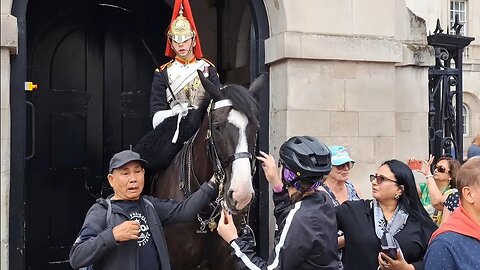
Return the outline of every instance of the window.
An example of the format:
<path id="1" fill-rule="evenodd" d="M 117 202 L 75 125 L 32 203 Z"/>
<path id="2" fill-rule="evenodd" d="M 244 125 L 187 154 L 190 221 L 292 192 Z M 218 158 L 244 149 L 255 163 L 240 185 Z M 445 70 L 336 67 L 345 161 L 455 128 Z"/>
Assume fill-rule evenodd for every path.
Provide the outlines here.
<path id="1" fill-rule="evenodd" d="M 462 109 L 463 127 L 463 135 L 466 136 L 469 134 L 468 129 L 469 131 L 469 112 L 468 107 L 464 104 L 462 105 Z"/>
<path id="2" fill-rule="evenodd" d="M 455 16 L 458 15 L 459 17 L 459 21 L 460 23 L 464 23 L 464 25 L 461 29 L 460 34 L 464 36 L 466 35 L 466 27 L 467 25 L 465 24 L 467 20 L 467 1 L 450 1 L 450 10 L 449 12 L 450 30 L 454 24 L 455 20 Z M 450 31 L 454 33 L 451 29 Z"/>

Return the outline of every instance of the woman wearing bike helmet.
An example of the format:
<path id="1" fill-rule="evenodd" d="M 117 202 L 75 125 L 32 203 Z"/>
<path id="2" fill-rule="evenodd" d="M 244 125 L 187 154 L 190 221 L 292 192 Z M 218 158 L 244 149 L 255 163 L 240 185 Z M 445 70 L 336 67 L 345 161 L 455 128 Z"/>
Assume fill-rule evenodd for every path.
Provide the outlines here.
<path id="1" fill-rule="evenodd" d="M 317 187 L 321 184 L 323 177 L 331 171 L 331 155 L 327 146 L 314 138 L 306 136 L 299 136 L 291 138 L 282 145 L 279 152 L 280 156 L 277 169 L 273 156 L 260 151 L 261 156 L 257 157 L 261 162 L 267 180 L 273 189 L 274 213 L 276 219 L 275 248 L 267 262 L 259 256 L 254 251 L 250 235 L 243 234 L 239 236 L 230 214 L 222 211 L 218 232 L 223 239 L 229 243 L 233 249 L 233 255 L 239 258 L 240 268 L 254 269 L 338 269 L 339 262 L 337 250 L 336 223 L 334 207 L 324 192 L 318 192 Z"/>

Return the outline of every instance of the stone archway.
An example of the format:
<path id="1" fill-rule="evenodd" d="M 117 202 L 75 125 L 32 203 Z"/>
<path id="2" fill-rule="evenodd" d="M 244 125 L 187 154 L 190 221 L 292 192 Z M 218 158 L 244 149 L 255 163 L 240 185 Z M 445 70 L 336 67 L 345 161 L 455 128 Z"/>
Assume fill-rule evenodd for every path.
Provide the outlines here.
<path id="1" fill-rule="evenodd" d="M 27 218 L 27 213 L 32 211 L 28 208 L 29 203 L 25 209 L 24 204 L 27 199 L 25 186 L 29 186 L 29 189 L 33 192 L 29 178 L 32 173 L 23 169 L 30 161 L 26 163 L 24 158 L 32 153 L 32 149 L 30 143 L 25 143 L 26 139 L 30 139 L 30 130 L 26 127 L 31 125 L 30 117 L 26 115 L 25 104 L 26 100 L 24 94 L 20 91 L 11 91 L 12 95 L 12 117 L 19 120 L 12 124 L 12 150 L 15 154 L 11 158 L 12 162 L 11 171 L 11 175 L 15 177 L 15 182 L 12 182 L 10 201 L 10 212 L 21 213 L 20 215 L 16 215 L 10 219 L 10 264 L 21 269 L 69 269 L 66 254 L 66 250 L 59 252 L 54 257 L 52 254 L 42 253 L 45 260 L 31 260 L 25 257 L 25 250 L 28 256 L 29 240 L 29 233 L 24 234 L 25 218 Z M 240 19 L 241 22 L 235 22 L 241 30 L 237 33 L 241 38 L 243 47 L 238 47 L 235 54 L 222 58 L 229 62 L 231 57 L 235 58 L 235 63 L 241 63 L 242 69 L 231 71 L 235 68 L 224 69 L 231 74 L 237 74 L 231 77 L 234 82 L 243 83 L 247 83 L 250 78 L 254 78 L 259 71 L 266 71 L 264 58 L 263 43 L 268 36 L 268 21 L 266 17 L 265 6 L 257 1 L 251 1 L 245 0 L 243 4 L 245 11 Z M 29 0 L 15 0 L 13 4 L 12 14 L 18 18 L 19 34 L 19 54 L 12 62 L 12 88 L 23 89 L 23 82 L 28 81 L 32 79 L 32 64 L 38 60 L 32 62 L 30 58 L 32 54 L 28 54 L 27 46 L 27 42 L 38 37 L 41 32 L 36 30 L 36 26 L 45 26 L 39 22 L 26 28 L 28 21 L 32 18 L 26 17 L 27 11 L 27 5 L 35 5 L 39 1 Z M 268 150 L 268 91 L 264 91 L 259 101 L 264 104 L 262 110 L 266 111 L 264 119 L 266 128 L 261 131 L 260 138 L 260 149 Z M 151 38 L 147 37 L 146 40 L 154 49 L 154 54 L 158 59 L 162 59 L 163 47 L 164 45 L 161 39 Z M 219 14 L 217 8 L 208 5 L 212 1 L 204 1 L 199 4 L 200 7 L 193 6 L 195 15 L 195 8 L 206 8 L 211 12 Z M 55 12 L 61 5 L 48 8 L 45 3 L 36 6 L 46 12 Z M 217 24 L 211 22 L 204 25 L 208 36 L 209 28 L 213 28 L 214 32 L 210 30 L 210 37 L 216 31 Z M 83 121 L 84 117 L 77 113 L 70 114 L 66 115 L 72 115 L 74 119 Z M 77 99 L 81 104 L 88 102 L 91 104 L 93 96 L 89 96 L 90 101 L 84 98 Z M 74 162 L 81 162 L 84 151 L 77 152 L 79 159 Z M 101 163 L 105 163 L 106 155 L 95 159 Z M 237 4 L 242 1 L 225 1 L 226 6 L 233 3 Z M 269 203 L 261 198 L 258 203 L 262 206 Z M 61 171 L 73 165 L 64 163 Z M 57 164 L 62 163 L 62 159 L 55 158 Z M 69 73 L 68 69 L 59 69 L 63 72 L 67 72 L 67 78 Z M 29 33 L 37 33 L 30 36 L 30 40 L 26 40 Z M 84 215 L 85 209 L 76 209 Z M 150 29 L 153 27 L 147 27 L 146 31 L 157 31 Z M 34 13 L 29 11 L 28 15 L 32 17 Z M 245 43 L 247 36 L 251 43 Z M 242 52 L 243 57 L 235 57 Z M 64 121 L 64 123 L 74 123 L 69 120 Z M 52 250 L 51 246 L 45 246 L 45 248 Z M 26 67 L 30 68 L 29 72 L 25 71 Z M 213 54 L 214 61 L 218 56 Z M 57 151 L 64 147 L 56 147 Z M 74 101 L 75 99 L 67 98 L 67 100 Z M 31 49 L 33 43 L 28 43 Z M 82 224 L 76 224 L 77 229 Z M 249 20 L 251 27 L 247 27 Z M 150 26 L 154 25 L 155 22 L 151 22 Z M 29 229 L 28 224 L 32 224 L 27 222 L 27 230 Z M 66 239 L 71 237 L 70 232 Z M 171 18 L 169 13 L 167 21 Z M 160 27 L 166 28 L 166 23 L 164 25 Z M 244 57 L 249 57 L 247 62 Z M 68 85 L 68 82 L 60 84 Z M 102 168 L 96 170 L 102 172 Z M 37 141 L 37 144 L 44 143 Z M 73 40 L 78 39 L 78 35 Z M 78 167 L 78 163 L 73 166 Z M 27 238 L 27 243 L 23 240 Z M 201 11 L 196 13 L 203 14 Z M 201 1 L 195 1 L 196 4 Z M 44 176 L 39 179 L 45 179 Z M 269 222 L 264 220 L 260 222 Z M 78 149 L 82 148 L 81 144 Z M 259 189 L 265 188 L 260 186 Z M 42 83 L 42 87 L 46 84 Z"/>

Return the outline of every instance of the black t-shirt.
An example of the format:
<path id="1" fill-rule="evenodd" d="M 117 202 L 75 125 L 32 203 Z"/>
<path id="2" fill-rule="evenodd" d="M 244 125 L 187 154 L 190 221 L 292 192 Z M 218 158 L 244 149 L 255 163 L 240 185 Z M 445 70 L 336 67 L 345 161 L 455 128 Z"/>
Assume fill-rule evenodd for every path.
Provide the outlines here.
<path id="1" fill-rule="evenodd" d="M 147 219 L 141 206 L 139 201 L 115 201 L 115 203 L 124 210 L 127 214 L 130 220 L 137 220 L 140 224 L 140 237 L 137 241 L 138 254 L 139 258 L 139 265 L 141 270 L 156 270 L 160 269 L 159 259 L 156 247 L 151 234 L 148 224 Z"/>

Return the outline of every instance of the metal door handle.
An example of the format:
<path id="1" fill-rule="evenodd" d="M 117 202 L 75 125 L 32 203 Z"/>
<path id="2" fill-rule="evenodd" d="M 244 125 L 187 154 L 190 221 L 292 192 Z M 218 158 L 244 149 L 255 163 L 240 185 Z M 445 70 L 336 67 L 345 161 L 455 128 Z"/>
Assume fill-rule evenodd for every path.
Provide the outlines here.
<path id="1" fill-rule="evenodd" d="M 35 113 L 35 107 L 32 102 L 26 101 L 26 105 L 31 107 L 31 151 L 30 155 L 26 156 L 25 159 L 26 160 L 30 160 L 35 154 Z"/>

